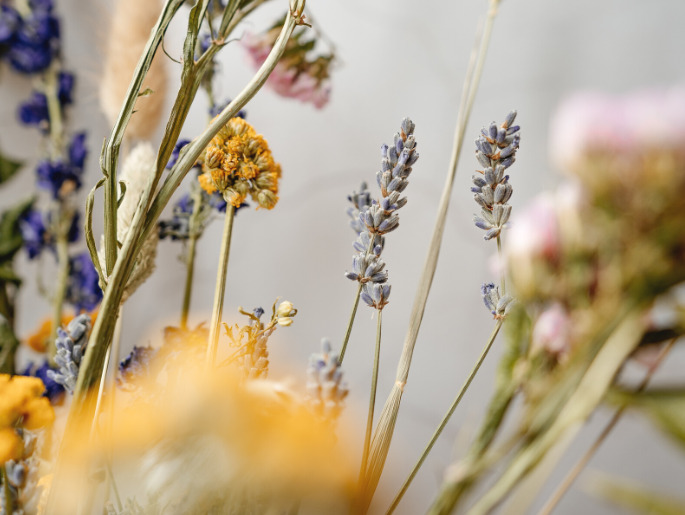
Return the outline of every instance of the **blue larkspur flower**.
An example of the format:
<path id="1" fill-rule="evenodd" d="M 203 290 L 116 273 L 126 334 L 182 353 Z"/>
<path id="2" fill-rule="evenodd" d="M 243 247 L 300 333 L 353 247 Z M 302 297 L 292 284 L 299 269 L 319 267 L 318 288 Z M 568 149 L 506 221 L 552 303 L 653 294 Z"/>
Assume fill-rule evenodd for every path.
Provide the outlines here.
<path id="1" fill-rule="evenodd" d="M 70 258 L 69 273 L 65 301 L 73 305 L 77 312 L 84 311 L 93 311 L 99 304 L 103 296 L 102 291 L 99 285 L 99 277 L 90 257 L 89 253 L 86 251 Z"/>
<path id="2" fill-rule="evenodd" d="M 30 98 L 19 105 L 18 115 L 21 122 L 27 125 L 41 126 L 46 132 L 48 128 L 49 115 L 47 99 L 43 93 L 37 92 L 33 92 Z"/>
<path id="3" fill-rule="evenodd" d="M 38 178 L 38 186 L 51 192 L 54 198 L 60 198 L 69 193 L 80 188 L 82 184 L 82 179 L 84 162 L 87 155 L 87 150 L 85 146 L 86 133 L 79 133 L 74 136 L 68 150 L 68 160 L 61 159 L 54 161 L 44 160 L 39 163 L 36 171 Z"/>
<path id="4" fill-rule="evenodd" d="M 53 60 L 60 52 L 60 30 L 59 21 L 52 13 L 52 4 L 48 2 L 31 2 L 32 12 L 27 18 L 20 18 L 20 23 L 16 26 L 11 38 L 8 42 L 8 49 L 6 57 L 10 65 L 17 71 L 22 73 L 31 74 L 43 71 L 49 67 Z"/>
<path id="5" fill-rule="evenodd" d="M 130 354 L 123 360 L 118 365 L 120 376 L 117 380 L 118 384 L 122 385 L 137 380 L 143 379 L 148 375 L 150 363 L 157 354 L 158 349 L 148 346 L 144 347 L 134 346 Z"/>
<path id="6" fill-rule="evenodd" d="M 35 363 L 31 362 L 24 371 L 20 375 L 37 377 L 43 381 L 45 388 L 44 396 L 49 398 L 51 404 L 61 404 L 64 397 L 65 391 L 64 386 L 56 381 L 48 375 L 48 371 L 58 372 L 58 370 L 51 367 L 48 361 L 44 361 L 42 365 L 39 366 Z"/>
<path id="7" fill-rule="evenodd" d="M 184 139 L 180 139 L 182 140 L 178 140 L 173 150 L 168 162 L 166 166 L 167 169 L 171 169 L 177 163 L 181 149 L 185 146 L 190 143 L 190 140 Z"/>
<path id="8" fill-rule="evenodd" d="M 33 259 L 40 255 L 46 248 L 53 248 L 52 238 L 47 230 L 42 213 L 40 211 L 31 209 L 22 216 L 19 221 L 19 227 L 25 248 L 28 254 L 29 259 Z"/>
<path id="9" fill-rule="evenodd" d="M 232 100 L 227 98 L 223 103 L 218 104 L 214 104 L 214 105 L 210 107 L 210 115 L 213 117 L 217 116 L 221 111 L 229 105 Z M 246 111 L 242 109 L 233 117 L 235 117 L 246 119 Z"/>
<path id="10" fill-rule="evenodd" d="M 21 23 L 21 18 L 18 12 L 13 7 L 3 4 L 0 7 L 0 45 L 10 45 L 16 36 L 16 32 Z"/>

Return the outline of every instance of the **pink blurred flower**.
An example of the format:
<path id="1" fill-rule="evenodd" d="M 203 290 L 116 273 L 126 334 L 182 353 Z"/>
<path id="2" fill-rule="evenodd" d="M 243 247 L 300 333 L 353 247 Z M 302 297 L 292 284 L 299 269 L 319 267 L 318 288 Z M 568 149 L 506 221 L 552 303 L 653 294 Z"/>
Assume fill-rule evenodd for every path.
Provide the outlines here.
<path id="1" fill-rule="evenodd" d="M 518 213 L 512 221 L 506 244 L 508 256 L 519 256 L 531 259 L 535 257 L 542 257 L 550 259 L 554 259 L 558 254 L 560 242 L 559 231 L 559 226 L 555 204 L 555 195 L 550 192 L 544 192 L 536 197 L 529 205 Z"/>
<path id="2" fill-rule="evenodd" d="M 325 106 L 330 98 L 330 82 L 328 78 L 328 66 L 329 58 L 317 59 L 311 62 L 305 58 L 306 51 L 303 50 L 297 57 L 279 61 L 267 80 L 265 84 L 281 96 L 311 103 L 319 109 Z M 248 57 L 253 67 L 258 68 L 264 63 L 274 43 L 272 30 L 263 35 L 246 34 L 241 41 L 248 53 Z"/>
<path id="3" fill-rule="evenodd" d="M 542 350 L 563 360 L 568 353 L 570 348 L 571 321 L 568 314 L 564 307 L 559 303 L 555 303 L 544 311 L 538 318 L 533 329 L 532 338 L 532 347 L 533 353 Z"/>
<path id="4" fill-rule="evenodd" d="M 685 148 L 685 87 L 674 87 L 670 89 L 644 90 L 620 96 L 615 96 L 594 92 L 578 93 L 563 102 L 551 120 L 550 129 L 550 154 L 554 163 L 563 169 L 573 169 L 575 162 L 592 152 L 629 153 L 651 148 Z"/>

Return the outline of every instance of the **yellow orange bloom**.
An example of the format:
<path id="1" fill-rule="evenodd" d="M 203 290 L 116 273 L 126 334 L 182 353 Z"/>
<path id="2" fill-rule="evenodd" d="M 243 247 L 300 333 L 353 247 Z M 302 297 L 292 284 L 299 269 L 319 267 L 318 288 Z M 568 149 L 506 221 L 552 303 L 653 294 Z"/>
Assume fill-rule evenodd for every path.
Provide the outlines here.
<path id="1" fill-rule="evenodd" d="M 23 444 L 21 438 L 15 433 L 15 428 L 20 427 L 33 430 L 51 425 L 55 417 L 53 409 L 48 399 L 41 396 L 46 387 L 39 378 L 22 376 L 10 376 L 6 374 L 0 374 L 0 464 L 9 459 L 15 459 L 20 456 L 23 450 Z"/>
<path id="2" fill-rule="evenodd" d="M 199 178 L 200 185 L 209 194 L 219 191 L 230 204 L 237 208 L 244 202 L 248 195 L 263 208 L 272 209 L 278 201 L 278 179 L 281 175 L 281 168 L 274 160 L 266 140 L 255 131 L 253 127 L 242 118 L 232 118 L 215 136 L 205 150 L 202 159 L 204 172 Z"/>

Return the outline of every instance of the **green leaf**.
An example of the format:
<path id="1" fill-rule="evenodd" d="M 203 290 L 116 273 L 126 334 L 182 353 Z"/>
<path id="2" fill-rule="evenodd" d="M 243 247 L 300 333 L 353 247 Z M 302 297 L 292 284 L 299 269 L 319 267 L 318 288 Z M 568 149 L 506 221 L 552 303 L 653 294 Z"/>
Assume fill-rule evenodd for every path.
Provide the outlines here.
<path id="1" fill-rule="evenodd" d="M 14 359 L 19 342 L 6 319 L 0 314 L 0 373 L 9 374 L 15 374 Z"/>
<path id="2" fill-rule="evenodd" d="M 21 279 L 14 271 L 11 266 L 11 262 L 7 261 L 8 262 L 0 263 L 0 288 L 4 285 L 1 283 L 12 283 L 18 285 L 21 283 Z"/>
<path id="3" fill-rule="evenodd" d="M 0 184 L 1 184 L 12 178 L 19 170 L 23 166 L 22 162 L 11 160 L 13 159 L 8 158 L 0 153 Z"/>
<path id="4" fill-rule="evenodd" d="M 603 497 L 613 503 L 628 509 L 631 513 L 655 515 L 682 515 L 685 511 L 685 499 L 673 497 L 662 492 L 650 490 L 641 485 L 621 479 L 599 477 L 594 479 L 589 489 L 596 496 Z"/>
<path id="5" fill-rule="evenodd" d="M 4 212 L 0 216 L 0 263 L 11 261 L 16 253 L 21 247 L 23 243 L 23 239 L 19 227 L 19 219 L 33 206 L 34 198 L 30 198 Z"/>
<path id="6" fill-rule="evenodd" d="M 685 449 L 685 389 L 656 390 L 640 393 L 635 393 L 616 390 L 612 390 L 606 398 L 609 402 L 630 408 L 638 409 L 646 415 L 664 432 Z"/>

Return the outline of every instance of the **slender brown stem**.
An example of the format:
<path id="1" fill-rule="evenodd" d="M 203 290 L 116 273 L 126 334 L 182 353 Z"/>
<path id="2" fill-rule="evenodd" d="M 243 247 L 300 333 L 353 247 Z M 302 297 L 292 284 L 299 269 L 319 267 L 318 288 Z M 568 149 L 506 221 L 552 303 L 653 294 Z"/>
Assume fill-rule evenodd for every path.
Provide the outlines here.
<path id="1" fill-rule="evenodd" d="M 617 424 L 621 418 L 626 408 L 625 405 L 617 409 L 612 417 L 594 442 L 572 469 L 568 473 L 552 495 L 542 508 L 538 515 L 550 515 L 573 484 L 582 471 Z M 643 379 L 635 390 L 635 393 L 641 393 L 647 386 L 652 377 L 673 346 L 677 338 L 671 340 L 662 348 L 653 364 L 648 369 Z"/>
<path id="2" fill-rule="evenodd" d="M 225 292 L 227 269 L 230 251 L 231 240 L 235 208 L 229 204 L 226 210 L 220 254 L 220 260 L 217 275 L 209 339 L 206 357 L 206 362 L 208 367 L 213 366 L 216 357 Z"/>

